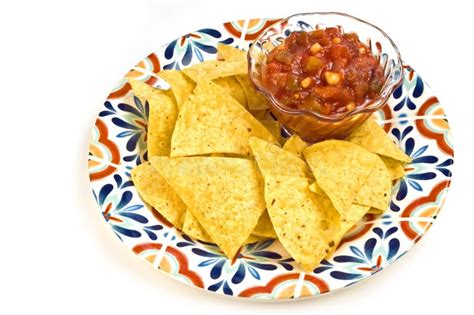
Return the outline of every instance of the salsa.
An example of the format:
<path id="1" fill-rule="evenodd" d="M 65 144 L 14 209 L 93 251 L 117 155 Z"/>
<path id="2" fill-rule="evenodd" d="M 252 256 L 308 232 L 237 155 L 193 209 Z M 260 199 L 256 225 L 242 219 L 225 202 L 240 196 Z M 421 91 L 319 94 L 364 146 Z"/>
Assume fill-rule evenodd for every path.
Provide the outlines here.
<path id="1" fill-rule="evenodd" d="M 267 60 L 262 69 L 262 82 L 266 89 L 280 102 L 290 108 L 311 110 L 326 115 L 336 114 L 346 112 L 365 104 L 379 95 L 384 83 L 384 71 L 378 61 L 372 54 L 368 46 L 363 44 L 356 33 L 341 33 L 339 29 L 334 27 L 307 32 L 300 31 L 291 33 L 282 44 L 278 46 L 269 53 Z"/>

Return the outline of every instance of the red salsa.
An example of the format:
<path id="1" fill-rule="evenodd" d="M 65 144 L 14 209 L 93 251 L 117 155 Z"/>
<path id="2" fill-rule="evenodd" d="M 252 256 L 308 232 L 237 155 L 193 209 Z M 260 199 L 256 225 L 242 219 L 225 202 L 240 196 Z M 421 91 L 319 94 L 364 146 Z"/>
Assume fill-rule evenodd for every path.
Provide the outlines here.
<path id="1" fill-rule="evenodd" d="M 269 53 L 267 61 L 262 70 L 262 82 L 269 92 L 275 96 L 277 100 L 286 106 L 291 108 L 312 110 L 327 115 L 345 112 L 365 104 L 379 95 L 384 83 L 384 72 L 381 66 L 368 47 L 361 42 L 356 33 L 342 33 L 336 28 L 328 28 L 307 32 L 293 32 L 284 42 Z"/>

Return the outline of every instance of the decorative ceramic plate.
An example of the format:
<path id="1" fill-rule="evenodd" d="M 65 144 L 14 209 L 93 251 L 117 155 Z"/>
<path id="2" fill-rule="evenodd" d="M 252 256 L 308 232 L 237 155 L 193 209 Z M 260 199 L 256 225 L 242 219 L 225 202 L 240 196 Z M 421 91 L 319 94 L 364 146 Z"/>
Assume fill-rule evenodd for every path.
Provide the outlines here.
<path id="1" fill-rule="evenodd" d="M 275 20 L 269 19 L 252 19 L 232 22 L 201 29 L 183 36 L 163 46 L 142 60 L 127 73 L 110 93 L 101 108 L 91 135 L 89 150 L 89 174 L 93 193 L 103 217 L 117 236 L 132 252 L 148 262 L 151 266 L 186 284 L 219 294 L 252 299 L 295 299 L 318 296 L 352 285 L 382 270 L 402 256 L 426 233 L 436 218 L 443 204 L 450 184 L 453 152 L 447 119 L 441 106 L 425 81 L 411 67 L 406 66 L 403 84 L 393 93 L 387 106 L 376 114 L 378 121 L 386 131 L 413 160 L 405 169 L 406 175 L 396 183 L 388 210 L 380 216 L 368 215 L 347 233 L 331 260 L 325 260 L 311 273 L 302 272 L 277 240 L 269 240 L 244 246 L 234 261 L 227 259 L 215 245 L 194 240 L 171 226 L 160 214 L 143 203 L 130 178 L 130 170 L 147 159 L 147 119 L 150 106 L 133 95 L 127 79 L 134 78 L 156 86 L 163 84 L 155 74 L 164 69 L 181 69 L 215 57 L 217 44 L 221 43 L 247 49 L 254 39 Z"/>

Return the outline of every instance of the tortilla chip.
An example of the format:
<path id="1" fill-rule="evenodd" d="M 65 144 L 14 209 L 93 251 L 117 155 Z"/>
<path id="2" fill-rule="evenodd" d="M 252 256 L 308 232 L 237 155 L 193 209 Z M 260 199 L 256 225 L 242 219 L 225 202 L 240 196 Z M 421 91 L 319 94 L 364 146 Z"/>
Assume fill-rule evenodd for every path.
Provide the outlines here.
<path id="1" fill-rule="evenodd" d="M 350 134 L 346 140 L 359 145 L 374 153 L 395 159 L 404 162 L 411 162 L 411 158 L 407 155 L 391 140 L 382 127 L 377 124 L 374 120 L 369 118 L 361 125 Z"/>
<path id="2" fill-rule="evenodd" d="M 247 74 L 247 60 L 235 60 L 229 61 L 209 60 L 195 65 L 186 69 L 182 70 L 187 76 L 195 82 L 198 83 L 203 80 L 214 80 L 214 79 L 242 74 Z"/>
<path id="3" fill-rule="evenodd" d="M 317 183 L 318 182 L 313 182 L 310 186 L 309 188 L 312 192 L 321 196 L 327 197 L 326 193 L 325 193 Z"/>
<path id="4" fill-rule="evenodd" d="M 335 237 L 337 240 L 334 246 L 328 251 L 326 258 L 330 258 L 333 255 L 344 235 L 369 211 L 370 207 L 356 204 L 352 204 L 348 212 L 347 213 L 347 217 L 343 218 L 340 225 L 340 229 L 338 233 Z M 333 206 L 329 198 L 323 198 L 324 207 L 328 208 Z"/>
<path id="5" fill-rule="evenodd" d="M 386 167 L 381 158 L 376 155 L 375 154 L 374 163 L 375 168 L 371 172 L 366 181 L 358 191 L 354 197 L 353 202 L 362 205 L 364 205 L 383 210 L 387 208 L 390 201 L 392 188 L 390 175 Z"/>
<path id="6" fill-rule="evenodd" d="M 376 167 L 378 156 L 355 144 L 349 142 L 337 140 L 329 140 L 317 143 L 305 149 L 303 153 L 316 179 L 318 184 L 331 200 L 338 212 L 344 217 L 352 204 L 357 193 L 361 188 L 374 168 Z"/>
<path id="7" fill-rule="evenodd" d="M 182 228 L 187 207 L 179 197 L 169 185 L 151 165 L 150 163 L 144 163 L 134 168 L 131 172 L 131 177 L 135 187 L 142 199 L 156 210 L 167 220 L 175 226 L 180 229 Z"/>
<path id="8" fill-rule="evenodd" d="M 178 108 L 181 108 L 182 105 L 187 99 L 192 92 L 195 86 L 195 83 L 180 71 L 174 70 L 165 70 L 158 73 L 158 76 L 166 81 L 171 87 L 172 92 L 175 98 Z"/>
<path id="9" fill-rule="evenodd" d="M 246 97 L 240 85 L 237 80 L 233 77 L 222 77 L 224 78 L 220 78 L 213 80 L 213 82 L 220 86 L 231 96 L 236 100 L 245 108 L 247 104 Z"/>
<path id="10" fill-rule="evenodd" d="M 254 235 L 266 238 L 275 238 L 277 237 L 269 216 L 267 211 L 265 211 L 260 217 L 257 224 L 252 233 Z"/>
<path id="11" fill-rule="evenodd" d="M 273 120 L 273 118 L 271 115 L 270 111 L 267 109 L 263 110 L 249 110 L 249 111 L 254 117 L 260 121 L 263 120 Z"/>
<path id="12" fill-rule="evenodd" d="M 292 153 L 286 151 L 274 144 L 258 138 L 253 137 L 249 139 L 249 144 L 257 162 L 260 170 L 263 176 L 272 175 L 283 175 L 307 178 L 307 167 L 305 162 Z"/>
<path id="13" fill-rule="evenodd" d="M 375 208 L 370 208 L 367 213 L 370 214 L 378 215 L 384 213 L 385 211 Z"/>
<path id="14" fill-rule="evenodd" d="M 268 103 L 265 97 L 254 88 L 251 83 L 247 73 L 235 76 L 240 84 L 246 96 L 247 102 L 247 107 L 251 110 L 263 110 L 269 108 Z"/>
<path id="15" fill-rule="evenodd" d="M 218 60 L 232 61 L 233 60 L 247 60 L 247 54 L 246 52 L 234 47 L 228 45 L 222 44 L 218 43 L 220 44 L 217 44 L 217 56 Z"/>
<path id="16" fill-rule="evenodd" d="M 330 249 L 339 241 L 335 237 L 339 235 L 340 223 L 340 216 L 334 208 L 324 208 L 320 202 L 321 197 L 314 194 L 309 190 L 309 179 L 301 177 L 278 175 L 265 176 L 265 199 L 270 217 L 276 232 L 281 243 L 294 259 L 305 271 L 310 272 L 316 267 L 327 254 Z"/>
<path id="17" fill-rule="evenodd" d="M 140 98 L 148 101 L 150 108 L 147 126 L 148 159 L 153 156 L 170 155 L 171 139 L 178 114 L 178 109 L 175 103 L 174 97 L 172 96 L 170 91 L 166 91 L 154 88 L 143 82 L 131 79 L 130 82 L 135 95 Z"/>
<path id="18" fill-rule="evenodd" d="M 259 218 L 265 209 L 265 203 L 263 197 L 263 190 L 255 162 L 244 159 L 220 157 L 180 157 L 176 158 L 162 157 L 154 157 L 150 160 L 154 168 L 161 174 L 180 197 L 211 238 L 222 250 L 228 258 L 233 258 L 249 236 L 257 224 Z"/>
<path id="19" fill-rule="evenodd" d="M 210 243 L 215 243 L 202 227 L 195 217 L 193 216 L 191 211 L 186 211 L 185 219 L 182 231 L 189 236 L 202 241 Z M 259 236 L 252 234 L 245 240 L 244 244 L 249 244 L 261 241 L 267 239 L 266 237 Z"/>
<path id="20" fill-rule="evenodd" d="M 303 150 L 309 145 L 304 141 L 297 135 L 292 135 L 286 142 L 283 147 L 283 149 L 292 153 L 296 155 L 300 158 L 303 159 Z"/>
<path id="21" fill-rule="evenodd" d="M 395 180 L 401 178 L 405 176 L 404 168 L 402 163 L 394 159 L 388 157 L 382 156 L 380 156 L 386 166 L 392 180 Z"/>
<path id="22" fill-rule="evenodd" d="M 280 127 L 281 129 L 280 123 L 277 121 L 272 119 L 270 120 L 259 120 L 261 124 L 267 128 L 278 141 L 279 142 L 281 138 Z"/>
<path id="23" fill-rule="evenodd" d="M 248 145 L 248 139 L 253 136 L 277 143 L 277 139 L 232 97 L 225 93 L 224 89 L 209 81 L 201 81 L 181 109 L 172 138 L 171 156 L 182 156 L 199 155 L 213 153 L 230 153 L 244 155 L 250 155 L 250 149 Z"/>

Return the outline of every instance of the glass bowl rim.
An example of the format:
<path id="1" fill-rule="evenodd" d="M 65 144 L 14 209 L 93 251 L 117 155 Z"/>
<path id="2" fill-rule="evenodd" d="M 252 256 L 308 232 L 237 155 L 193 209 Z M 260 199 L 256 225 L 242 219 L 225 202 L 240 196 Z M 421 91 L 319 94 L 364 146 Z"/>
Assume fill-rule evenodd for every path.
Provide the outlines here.
<path id="1" fill-rule="evenodd" d="M 269 26 L 253 41 L 252 46 L 247 54 L 248 64 L 248 71 L 250 80 L 257 90 L 264 94 L 270 101 L 279 111 L 289 115 L 297 116 L 304 115 L 309 115 L 321 120 L 336 122 L 355 115 L 361 113 L 375 112 L 382 107 L 393 93 L 395 89 L 399 87 L 403 80 L 404 74 L 403 64 L 400 52 L 398 48 L 391 38 L 380 28 L 364 20 L 342 12 L 308 12 L 304 13 L 298 13 L 279 20 Z M 397 58 L 397 63 L 400 67 L 400 76 L 397 81 L 391 84 L 387 89 L 384 97 L 383 89 L 376 99 L 370 101 L 363 106 L 357 107 L 350 111 L 333 115 L 325 115 L 311 110 L 303 109 L 292 109 L 282 104 L 271 94 L 254 82 L 252 67 L 254 63 L 250 54 L 250 52 L 255 43 L 261 40 L 275 24 L 282 24 L 293 18 L 303 16 L 308 16 L 311 15 L 336 15 L 351 19 L 369 26 L 376 30 L 389 41 L 396 53 Z"/>

